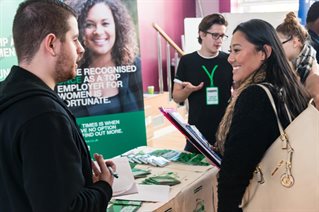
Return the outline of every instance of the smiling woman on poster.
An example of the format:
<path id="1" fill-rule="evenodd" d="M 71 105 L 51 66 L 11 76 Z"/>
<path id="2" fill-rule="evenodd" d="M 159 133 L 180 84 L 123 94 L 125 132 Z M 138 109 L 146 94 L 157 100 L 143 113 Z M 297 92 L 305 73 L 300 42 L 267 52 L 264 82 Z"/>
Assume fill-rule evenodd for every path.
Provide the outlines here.
<path id="1" fill-rule="evenodd" d="M 70 108 L 77 117 L 109 114 L 125 112 L 143 110 L 142 82 L 141 78 L 140 59 L 137 57 L 138 53 L 138 48 L 135 30 L 130 16 L 125 6 L 121 1 L 115 0 L 90 0 L 85 2 L 80 6 L 78 20 L 79 24 L 80 38 L 86 50 L 77 75 L 80 82 L 76 82 L 72 88 L 72 94 L 64 96 Z M 71 90 L 58 88 L 59 93 Z"/>

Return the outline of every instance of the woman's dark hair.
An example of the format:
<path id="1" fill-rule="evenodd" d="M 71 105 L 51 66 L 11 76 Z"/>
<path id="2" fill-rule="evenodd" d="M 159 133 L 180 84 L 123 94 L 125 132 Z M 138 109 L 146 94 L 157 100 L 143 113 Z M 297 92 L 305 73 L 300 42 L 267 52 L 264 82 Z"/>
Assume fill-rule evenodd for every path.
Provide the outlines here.
<path id="1" fill-rule="evenodd" d="M 319 17 L 319 2 L 317 1 L 313 3 L 310 7 L 307 13 L 306 22 L 307 24 L 313 22 L 315 22 Z"/>
<path id="2" fill-rule="evenodd" d="M 116 36 L 115 42 L 113 47 L 111 51 L 112 58 L 116 65 L 122 65 L 133 64 L 134 60 L 138 53 L 137 41 L 135 29 L 131 18 L 129 14 L 127 9 L 120 0 L 89 0 L 85 2 L 80 10 L 79 18 L 78 18 L 80 33 L 80 40 L 83 41 L 83 35 L 86 19 L 89 11 L 95 4 L 99 3 L 103 3 L 109 7 L 112 12 L 115 24 Z M 90 60 L 90 50 L 86 48 L 86 51 L 84 56 L 84 60 Z"/>
<path id="3" fill-rule="evenodd" d="M 270 56 L 265 60 L 261 68 L 255 72 L 255 74 L 260 71 L 265 71 L 266 75 L 265 81 L 273 84 L 276 88 L 281 89 L 285 91 L 284 100 L 290 110 L 292 116 L 295 117 L 306 108 L 309 97 L 303 85 L 299 81 L 290 66 L 286 57 L 281 43 L 273 26 L 267 22 L 259 19 L 253 19 L 246 22 L 244 22 L 238 25 L 233 32 L 233 34 L 238 31 L 244 34 L 246 38 L 250 43 L 254 44 L 257 51 L 263 51 L 267 56 L 265 45 L 271 46 L 272 50 Z"/>

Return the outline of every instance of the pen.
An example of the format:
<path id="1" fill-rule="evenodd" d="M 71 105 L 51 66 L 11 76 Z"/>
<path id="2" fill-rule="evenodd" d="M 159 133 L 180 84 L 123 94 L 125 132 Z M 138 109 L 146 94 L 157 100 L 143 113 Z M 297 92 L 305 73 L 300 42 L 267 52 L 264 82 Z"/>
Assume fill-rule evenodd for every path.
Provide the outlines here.
<path id="1" fill-rule="evenodd" d="M 111 166 L 107 166 L 107 167 L 113 177 L 114 176 L 116 178 L 118 178 L 118 174 L 112 170 L 114 169 L 111 168 Z"/>

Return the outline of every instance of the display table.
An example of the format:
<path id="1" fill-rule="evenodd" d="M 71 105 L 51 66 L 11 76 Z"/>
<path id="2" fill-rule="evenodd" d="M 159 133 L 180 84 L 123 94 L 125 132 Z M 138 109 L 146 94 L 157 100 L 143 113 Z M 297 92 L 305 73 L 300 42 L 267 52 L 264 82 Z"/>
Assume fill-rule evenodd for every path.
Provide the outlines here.
<path id="1" fill-rule="evenodd" d="M 148 165 L 142 165 L 140 164 L 136 166 L 137 168 L 146 169 L 151 171 L 151 176 L 159 175 L 169 173 L 174 173 L 174 175 L 181 183 L 170 187 L 169 200 L 165 202 L 158 202 L 154 203 L 150 202 L 144 202 L 141 207 L 138 211 L 154 211 L 158 212 L 163 211 L 178 211 L 189 212 L 204 211 L 214 211 L 213 204 L 213 179 L 217 172 L 217 168 L 211 166 L 198 166 L 182 164 L 180 163 L 170 162 L 168 166 L 162 167 L 156 167 Z M 146 148 L 149 149 L 149 147 L 141 147 L 134 150 L 136 151 L 140 151 Z M 137 184 L 141 182 L 146 178 L 136 179 Z"/>

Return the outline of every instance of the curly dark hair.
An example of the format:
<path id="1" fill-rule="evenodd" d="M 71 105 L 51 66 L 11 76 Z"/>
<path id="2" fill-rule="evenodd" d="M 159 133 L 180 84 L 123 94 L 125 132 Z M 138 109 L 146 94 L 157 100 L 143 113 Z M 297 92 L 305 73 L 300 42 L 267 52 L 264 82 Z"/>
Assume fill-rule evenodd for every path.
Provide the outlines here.
<path id="1" fill-rule="evenodd" d="M 104 3 L 109 7 L 112 12 L 115 24 L 116 32 L 116 40 L 111 52 L 112 58 L 116 65 L 122 65 L 133 64 L 134 60 L 138 53 L 137 39 L 135 29 L 131 17 L 128 12 L 126 7 L 121 1 L 117 0 L 89 0 L 84 3 L 79 11 L 80 11 L 78 20 L 79 24 L 80 36 L 80 40 L 83 41 L 83 34 L 85 25 L 85 21 L 87 17 L 89 11 L 95 4 L 100 3 Z M 90 62 L 90 50 L 86 49 L 86 52 L 83 58 L 85 61 L 83 63 Z"/>

